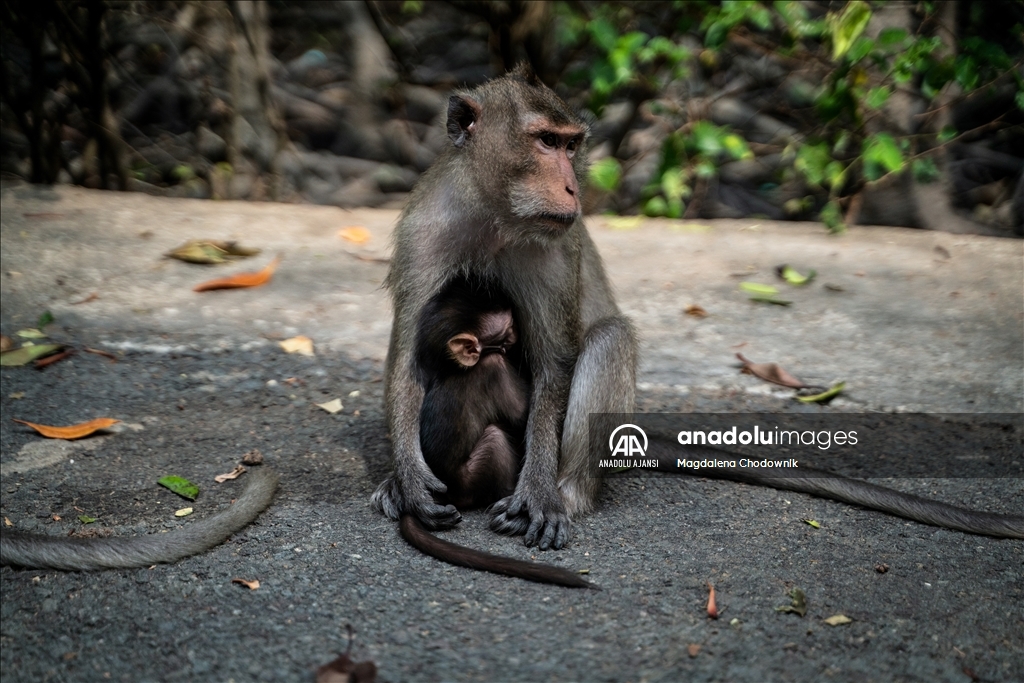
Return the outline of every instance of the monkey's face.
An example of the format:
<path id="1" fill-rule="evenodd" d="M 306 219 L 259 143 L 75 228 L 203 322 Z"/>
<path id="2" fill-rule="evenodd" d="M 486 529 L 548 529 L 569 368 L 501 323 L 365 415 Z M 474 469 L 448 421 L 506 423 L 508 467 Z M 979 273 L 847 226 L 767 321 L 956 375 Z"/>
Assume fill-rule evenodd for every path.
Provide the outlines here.
<path id="1" fill-rule="evenodd" d="M 539 235 L 562 232 L 578 220 L 582 212 L 580 192 L 586 165 L 584 149 L 589 127 L 556 94 L 522 67 L 507 78 L 497 80 L 464 94 L 453 95 L 449 102 L 447 130 L 470 179 L 495 214 L 516 227 L 516 238 L 526 237 L 535 232 Z"/>
<path id="2" fill-rule="evenodd" d="M 580 186 L 574 161 L 582 146 L 585 138 L 585 131 L 572 124 L 557 124 L 544 115 L 532 115 L 523 130 L 522 152 L 529 160 L 525 165 L 529 169 L 510 187 L 510 200 L 512 212 L 518 217 L 543 221 L 555 228 L 569 226 L 581 215 Z"/>

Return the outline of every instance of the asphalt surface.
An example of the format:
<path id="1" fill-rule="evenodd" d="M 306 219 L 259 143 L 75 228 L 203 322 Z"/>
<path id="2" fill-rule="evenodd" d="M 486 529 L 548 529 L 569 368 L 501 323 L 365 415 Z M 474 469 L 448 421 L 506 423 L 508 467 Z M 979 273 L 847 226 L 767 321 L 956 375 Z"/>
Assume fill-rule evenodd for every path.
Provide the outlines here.
<path id="1" fill-rule="evenodd" d="M 597 511 L 576 523 L 570 548 L 544 554 L 489 532 L 485 515 L 471 512 L 447 538 L 479 548 L 586 570 L 603 591 L 562 590 L 446 566 L 414 552 L 367 502 L 389 467 L 381 378 L 391 315 L 381 286 L 394 212 L 185 200 L 6 184 L 0 190 L 0 326 L 9 337 L 52 311 L 48 335 L 81 351 L 43 370 L 5 367 L 0 374 L 0 486 L 4 523 L 41 533 L 152 533 L 187 524 L 172 513 L 191 504 L 198 518 L 235 498 L 242 482 L 213 483 L 254 448 L 283 476 L 276 502 L 254 524 L 208 554 L 149 569 L 85 573 L 0 569 L 0 670 L 5 681 L 304 681 L 347 646 L 346 624 L 356 630 L 353 659 L 375 661 L 381 680 L 838 681 L 1024 681 L 1024 542 L 966 536 L 807 496 L 694 477 L 652 475 L 607 481 Z M 644 335 L 639 402 L 647 411 L 904 411 L 1020 414 L 1024 409 L 1024 259 L 1020 240 L 862 227 L 836 239 L 815 226 L 746 221 L 614 223 L 597 217 L 589 222 L 623 306 Z M 1024 480 L 994 478 L 896 479 L 893 486 L 969 507 L 1019 514 L 1024 508 Z M 849 389 L 828 407 L 801 408 L 786 391 L 737 372 L 737 351 L 755 361 L 776 361 L 805 381 L 824 385 L 843 378 Z M 190 238 L 235 239 L 265 252 L 241 264 L 205 268 L 162 258 L 162 254 Z M 260 268 L 279 252 L 284 257 L 271 283 L 257 289 L 196 294 L 191 287 L 209 278 Z M 64 426 L 99 417 L 123 420 L 109 433 L 70 442 L 43 439 L 11 418 Z M 736 286 L 744 280 L 778 284 L 791 307 L 754 304 Z M 154 484 L 167 473 L 185 476 L 203 487 L 194 505 Z M 812 285 L 798 289 L 777 283 L 773 268 L 784 263 L 819 273 Z M 315 340 L 315 357 L 283 353 L 277 342 L 302 333 Z M 807 615 L 777 612 L 795 586 L 807 595 Z M 366 226 L 372 238 L 361 246 L 338 238 L 339 227 Z M 714 584 L 721 619 L 706 617 L 707 582 Z M 314 406 L 336 397 L 345 407 L 335 415 Z M 705 319 L 683 313 L 693 303 L 709 312 Z M 837 627 L 823 621 L 839 613 L 853 620 Z M 117 361 L 83 351 L 87 347 L 114 353 Z M 254 591 L 230 580 L 259 580 Z"/>

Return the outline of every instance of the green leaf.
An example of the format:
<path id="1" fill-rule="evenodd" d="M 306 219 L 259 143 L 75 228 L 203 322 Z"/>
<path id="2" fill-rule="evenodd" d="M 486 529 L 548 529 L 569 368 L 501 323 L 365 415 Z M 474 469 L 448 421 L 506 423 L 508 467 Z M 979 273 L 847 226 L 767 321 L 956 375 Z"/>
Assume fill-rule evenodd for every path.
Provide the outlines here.
<path id="1" fill-rule="evenodd" d="M 928 158 L 916 159 L 911 163 L 911 167 L 915 180 L 919 183 L 925 184 L 933 182 L 940 177 L 940 172 L 932 159 Z"/>
<path id="2" fill-rule="evenodd" d="M 833 48 L 832 61 L 838 61 L 848 52 L 867 25 L 871 17 L 871 10 L 869 5 L 861 0 L 855 0 L 848 3 L 841 13 L 837 15 L 830 13 L 827 18 Z"/>
<path id="3" fill-rule="evenodd" d="M 811 519 L 804 519 L 803 521 L 807 524 L 811 526 L 816 529 L 820 529 L 820 523 L 815 520 Z"/>
<path id="4" fill-rule="evenodd" d="M 839 161 L 830 161 L 825 168 L 825 177 L 830 188 L 834 190 L 839 188 L 844 184 L 846 175 L 846 170 Z"/>
<path id="5" fill-rule="evenodd" d="M 691 132 L 691 138 L 694 145 L 698 151 L 708 156 L 714 156 L 724 150 L 723 137 L 721 129 L 707 121 L 699 121 L 693 125 Z"/>
<path id="6" fill-rule="evenodd" d="M 16 331 L 16 336 L 26 339 L 42 339 L 47 337 L 47 334 L 38 329 L 32 328 Z"/>
<path id="7" fill-rule="evenodd" d="M 901 46 L 908 36 L 907 30 L 900 28 L 894 28 L 890 27 L 882 30 L 878 36 L 877 41 L 880 47 L 889 48 L 896 46 Z"/>
<path id="8" fill-rule="evenodd" d="M 816 277 L 816 270 L 810 270 L 807 275 L 803 275 L 790 266 L 785 265 L 781 267 L 779 274 L 788 283 L 795 286 L 803 286 L 809 283 Z"/>
<path id="9" fill-rule="evenodd" d="M 750 150 L 745 140 L 737 134 L 729 133 L 722 138 L 722 144 L 731 156 L 735 159 L 749 159 L 753 158 L 753 154 Z"/>
<path id="10" fill-rule="evenodd" d="M 18 349 L 8 351 L 0 354 L 0 366 L 10 367 L 15 366 L 22 366 L 41 358 L 57 352 L 65 347 L 60 344 L 39 344 L 41 345 L 24 346 Z"/>
<path id="11" fill-rule="evenodd" d="M 1016 93 L 1014 100 L 1016 104 L 1019 109 L 1024 110 L 1024 90 L 1021 90 Z"/>
<path id="12" fill-rule="evenodd" d="M 885 105 L 891 94 L 891 90 L 887 87 L 882 86 L 870 89 L 865 99 L 865 104 L 871 109 L 878 109 Z"/>
<path id="13" fill-rule="evenodd" d="M 893 137 L 887 133 L 878 133 L 867 138 L 863 154 L 865 162 L 877 164 L 889 172 L 899 171 L 903 166 L 903 156 Z"/>
<path id="14" fill-rule="evenodd" d="M 794 162 L 794 168 L 801 173 L 811 184 L 821 186 L 823 185 L 826 177 L 825 172 L 827 166 L 832 160 L 825 143 L 820 143 L 813 145 L 803 144 L 797 152 L 797 156 Z"/>
<path id="15" fill-rule="evenodd" d="M 79 521 L 84 524 L 88 524 L 93 523 L 97 521 L 97 519 L 84 514 L 77 517 Z"/>
<path id="16" fill-rule="evenodd" d="M 594 163 L 591 167 L 589 173 L 589 179 L 592 185 L 603 191 L 608 192 L 614 191 L 618 186 L 621 179 L 622 171 L 620 162 L 616 159 L 612 157 L 607 157 Z"/>
<path id="17" fill-rule="evenodd" d="M 957 137 L 957 131 L 954 127 L 950 126 L 946 126 L 938 133 L 937 138 L 940 143 L 945 143 Z"/>
<path id="18" fill-rule="evenodd" d="M 158 479 L 158 484 L 189 500 L 195 500 L 199 492 L 199 487 L 182 477 L 174 475 L 170 475 Z"/>
<path id="19" fill-rule="evenodd" d="M 180 182 L 184 182 L 192 179 L 197 176 L 191 167 L 185 164 L 182 164 L 177 166 L 172 170 L 171 175 Z"/>
<path id="20" fill-rule="evenodd" d="M 961 85 L 965 91 L 969 91 L 974 90 L 977 85 L 979 78 L 979 74 L 977 69 L 977 65 L 974 59 L 970 57 L 962 57 L 956 60 L 955 71 L 955 76 L 957 83 Z"/>
<path id="21" fill-rule="evenodd" d="M 591 22 L 588 27 L 595 43 L 603 50 L 607 53 L 614 49 L 618 34 L 614 26 L 608 19 L 601 17 Z"/>
<path id="22" fill-rule="evenodd" d="M 795 398 L 799 401 L 805 403 L 819 403 L 827 401 L 831 399 L 843 391 L 845 387 L 845 382 L 840 382 L 824 392 L 808 396 L 797 395 Z"/>
<path id="23" fill-rule="evenodd" d="M 54 322 L 55 318 L 50 311 L 44 311 L 40 316 L 37 323 L 37 328 L 41 330 L 46 326 Z"/>
<path id="24" fill-rule="evenodd" d="M 860 37 L 855 41 L 848 54 L 848 60 L 851 64 L 855 64 L 865 57 L 875 49 L 875 41 L 864 37 Z"/>
<path id="25" fill-rule="evenodd" d="M 643 210 L 644 214 L 651 217 L 658 217 L 665 216 L 668 209 L 666 200 L 660 196 L 661 195 L 650 198 L 645 204 Z"/>
<path id="26" fill-rule="evenodd" d="M 764 296 L 771 296 L 779 293 L 779 290 L 773 286 L 754 282 L 744 281 L 739 284 L 739 288 L 744 291 L 753 294 Z"/>
<path id="27" fill-rule="evenodd" d="M 822 209 L 820 213 L 820 219 L 826 226 L 831 233 L 842 233 L 846 228 L 841 210 L 837 201 L 833 199 L 828 202 Z"/>

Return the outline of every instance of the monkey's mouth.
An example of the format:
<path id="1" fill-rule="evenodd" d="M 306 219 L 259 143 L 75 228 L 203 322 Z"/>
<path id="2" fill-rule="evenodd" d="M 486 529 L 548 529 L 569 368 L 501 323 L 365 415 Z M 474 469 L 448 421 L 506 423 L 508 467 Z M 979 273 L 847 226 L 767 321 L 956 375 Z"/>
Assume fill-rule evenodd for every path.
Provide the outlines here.
<path id="1" fill-rule="evenodd" d="M 572 224 L 577 219 L 577 213 L 561 213 L 545 212 L 538 215 L 540 219 L 568 226 Z"/>

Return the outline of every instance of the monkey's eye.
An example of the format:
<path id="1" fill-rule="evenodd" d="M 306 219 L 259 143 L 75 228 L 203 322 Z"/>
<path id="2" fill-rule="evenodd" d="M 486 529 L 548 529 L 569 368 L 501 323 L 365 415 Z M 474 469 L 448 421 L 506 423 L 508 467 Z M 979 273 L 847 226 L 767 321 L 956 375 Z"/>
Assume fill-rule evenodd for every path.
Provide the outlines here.
<path id="1" fill-rule="evenodd" d="M 557 147 L 558 143 L 558 137 L 553 133 L 545 133 L 540 136 L 540 140 L 546 147 L 553 148 Z"/>
<path id="2" fill-rule="evenodd" d="M 572 159 L 579 146 L 579 141 L 574 138 L 567 143 L 566 148 L 567 156 Z"/>

